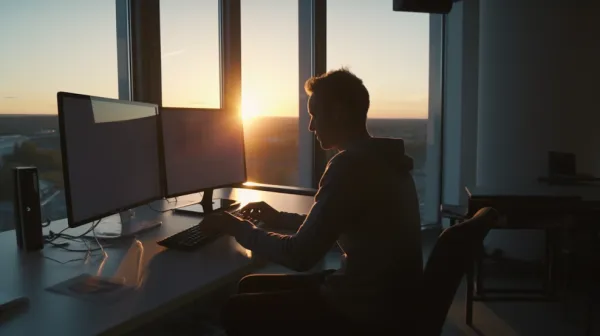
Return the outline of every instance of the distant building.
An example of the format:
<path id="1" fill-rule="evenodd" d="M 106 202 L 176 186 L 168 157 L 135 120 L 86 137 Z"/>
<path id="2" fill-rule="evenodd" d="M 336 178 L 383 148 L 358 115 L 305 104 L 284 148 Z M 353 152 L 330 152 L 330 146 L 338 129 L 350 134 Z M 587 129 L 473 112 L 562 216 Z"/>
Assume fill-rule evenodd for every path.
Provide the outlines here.
<path id="1" fill-rule="evenodd" d="M 20 135 L 11 135 L 9 136 L 0 136 L 0 157 L 4 155 L 9 155 L 13 153 L 15 144 L 19 145 L 28 140 L 30 138 Z"/>

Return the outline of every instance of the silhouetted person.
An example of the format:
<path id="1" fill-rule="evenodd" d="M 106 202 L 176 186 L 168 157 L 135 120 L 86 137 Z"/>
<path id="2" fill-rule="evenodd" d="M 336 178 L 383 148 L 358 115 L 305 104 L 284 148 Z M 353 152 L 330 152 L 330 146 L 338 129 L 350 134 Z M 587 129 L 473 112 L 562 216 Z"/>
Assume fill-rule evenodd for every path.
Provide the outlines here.
<path id="1" fill-rule="evenodd" d="M 405 324 L 413 320 L 417 310 L 414 301 L 420 290 L 422 274 L 422 258 L 419 205 L 417 193 L 412 175 L 413 161 L 405 152 L 403 139 L 371 138 L 366 127 L 367 113 L 370 103 L 369 94 L 361 80 L 344 68 L 308 80 L 304 86 L 309 97 L 310 131 L 314 132 L 323 149 L 335 149 L 339 151 L 329 162 L 320 182 L 313 207 L 307 216 L 279 212 L 265 203 L 250 204 L 243 209 L 245 213 L 263 221 L 266 227 L 274 229 L 298 229 L 294 235 L 284 235 L 271 232 L 225 213 L 210 215 L 201 223 L 206 229 L 219 230 L 233 236 L 240 244 L 260 257 L 298 271 L 308 271 L 330 251 L 336 241 L 345 256 L 340 270 L 306 274 L 276 275 L 253 275 L 243 278 L 239 285 L 240 294 L 231 298 L 223 312 L 224 323 L 229 334 L 297 334 L 314 335 L 321 330 L 329 332 L 355 329 L 358 325 L 385 326 L 390 320 L 397 324 Z"/>

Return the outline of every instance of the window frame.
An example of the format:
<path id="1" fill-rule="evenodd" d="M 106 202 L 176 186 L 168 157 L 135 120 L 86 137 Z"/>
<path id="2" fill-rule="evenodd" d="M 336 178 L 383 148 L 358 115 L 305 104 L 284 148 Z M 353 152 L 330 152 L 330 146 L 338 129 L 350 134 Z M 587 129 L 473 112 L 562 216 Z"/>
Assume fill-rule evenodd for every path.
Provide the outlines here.
<path id="1" fill-rule="evenodd" d="M 133 96 L 131 78 L 132 80 L 132 41 L 131 28 L 132 24 L 131 11 L 131 4 L 130 0 L 115 0 L 116 16 L 117 59 L 118 73 L 118 96 L 120 100 L 132 100 Z"/>
<path id="2" fill-rule="evenodd" d="M 430 14 L 429 84 L 428 110 L 428 122 L 426 164 L 425 170 L 427 176 L 425 189 L 426 189 L 424 216 L 422 223 L 422 227 L 440 227 L 442 218 L 439 209 L 443 200 L 443 185 L 445 157 L 443 149 L 444 145 L 445 96 L 444 92 L 446 84 L 446 24 L 447 14 Z"/>
<path id="3" fill-rule="evenodd" d="M 132 64 L 131 68 L 132 78 L 132 99 L 136 101 L 151 103 L 161 106 L 162 102 L 161 57 L 160 32 L 160 8 L 159 4 L 160 0 L 131 0 L 131 46 Z"/>
<path id="4" fill-rule="evenodd" d="M 478 102 L 479 31 L 479 0 L 473 1 L 461 1 L 454 3 L 452 11 L 445 16 L 444 25 L 443 67 L 444 77 L 444 82 L 449 84 L 443 86 L 443 105 L 445 120 L 442 133 L 444 164 L 442 168 L 441 202 L 445 204 L 461 205 L 466 206 L 468 202 L 468 198 L 463 186 L 476 184 L 476 168 L 478 120 L 477 108 Z M 443 220 L 441 224 L 445 227 L 449 226 L 449 220 Z"/>
<path id="5" fill-rule="evenodd" d="M 308 97 L 304 89 L 304 83 L 310 77 L 324 74 L 327 70 L 327 0 L 298 0 L 299 16 L 299 114 L 299 169 L 301 187 L 318 188 L 320 178 L 326 168 L 326 153 L 320 146 L 314 135 L 308 131 L 310 120 L 307 107 Z"/>

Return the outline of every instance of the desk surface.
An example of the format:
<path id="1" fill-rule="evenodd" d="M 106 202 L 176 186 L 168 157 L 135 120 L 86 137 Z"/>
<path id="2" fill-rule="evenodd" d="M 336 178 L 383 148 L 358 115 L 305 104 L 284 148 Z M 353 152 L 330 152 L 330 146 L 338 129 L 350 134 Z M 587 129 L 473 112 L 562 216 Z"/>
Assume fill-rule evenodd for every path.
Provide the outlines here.
<path id="1" fill-rule="evenodd" d="M 472 187 L 466 187 L 465 189 L 469 197 L 541 197 L 564 198 L 580 198 L 583 200 L 595 201 L 600 200 L 600 188 L 593 186 L 553 186 L 538 184 L 530 184 L 532 185 L 522 186 L 517 188 L 510 186 L 496 187 L 496 188 L 476 186 Z"/>
<path id="2" fill-rule="evenodd" d="M 28 311 L 0 323 L 0 335 L 33 335 L 54 334 L 68 336 L 96 335 L 107 332 L 116 333 L 144 323 L 158 314 L 166 312 L 199 297 L 224 283 L 234 281 L 252 268 L 251 253 L 242 247 L 232 238 L 226 237 L 192 253 L 167 250 L 154 242 L 196 224 L 202 219 L 198 216 L 187 216 L 169 212 L 155 214 L 164 222 L 160 227 L 142 234 L 138 238 L 124 239 L 117 243 L 103 242 L 108 256 L 104 261 L 99 252 L 94 253 L 96 257 L 86 264 L 80 261 L 63 264 L 47 259 L 47 257 L 62 261 L 83 257 L 84 253 L 69 252 L 47 246 L 40 252 L 23 253 L 17 250 L 14 230 L 0 233 L 0 291 L 27 297 L 30 301 Z M 84 273 L 113 278 L 136 287 L 114 303 L 95 303 L 47 291 L 46 288 Z M 224 197 L 236 199 L 243 204 L 263 200 L 279 210 L 306 214 L 312 204 L 312 197 L 242 189 L 224 189 L 215 192 L 214 197 Z M 179 197 L 178 205 L 200 200 L 197 196 Z M 173 203 L 155 202 L 153 209 L 172 206 Z M 74 243 L 70 248 L 81 248 L 80 243 Z"/>

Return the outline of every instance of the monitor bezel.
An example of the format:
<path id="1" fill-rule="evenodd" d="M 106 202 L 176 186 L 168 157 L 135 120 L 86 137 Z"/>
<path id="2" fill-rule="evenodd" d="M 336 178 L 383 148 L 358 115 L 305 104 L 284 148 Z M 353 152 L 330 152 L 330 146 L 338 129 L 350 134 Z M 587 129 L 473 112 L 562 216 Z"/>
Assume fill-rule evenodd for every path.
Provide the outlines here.
<path id="1" fill-rule="evenodd" d="M 166 149 L 165 142 L 163 141 L 164 137 L 162 123 L 162 113 L 164 109 L 172 111 L 193 111 L 202 112 L 225 113 L 233 113 L 222 109 L 200 108 L 193 108 L 171 107 L 161 106 L 159 109 L 159 124 L 160 130 L 159 135 L 160 141 L 162 145 L 161 149 L 162 157 L 162 165 L 161 170 L 163 173 L 163 187 L 165 198 L 174 198 L 207 191 L 225 188 L 238 188 L 243 186 L 243 184 L 247 182 L 247 169 L 244 127 L 243 122 L 241 128 L 243 164 L 244 174 L 243 181 L 229 183 L 222 185 L 218 185 L 202 188 L 203 189 L 192 188 L 183 192 L 174 193 L 170 193 L 167 178 L 167 171 L 165 155 Z"/>
<path id="2" fill-rule="evenodd" d="M 63 108 L 63 98 L 85 99 L 90 100 L 94 98 L 99 99 L 117 102 L 122 102 L 134 105 L 150 107 L 154 107 L 157 120 L 157 146 L 159 178 L 166 176 L 162 170 L 163 165 L 161 161 L 162 157 L 161 130 L 158 105 L 149 103 L 140 102 L 95 96 L 61 91 L 57 93 L 58 116 L 60 137 L 61 156 L 62 160 L 64 190 L 65 196 L 68 224 L 69 228 L 73 228 L 92 223 L 102 219 L 149 203 L 163 198 L 166 184 L 159 180 L 159 191 L 158 195 L 144 200 L 112 209 L 104 213 L 88 217 L 88 218 L 77 220 L 74 219 L 72 202 L 72 197 L 70 189 L 71 184 L 69 172 L 67 140 L 66 142 L 65 124 Z"/>

